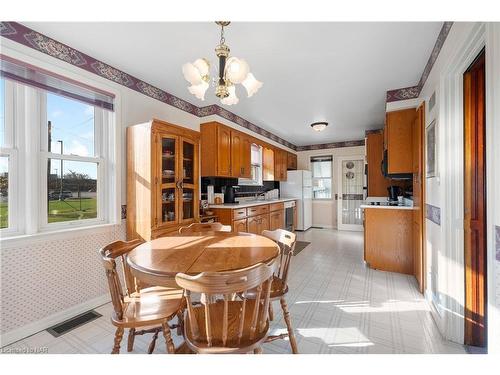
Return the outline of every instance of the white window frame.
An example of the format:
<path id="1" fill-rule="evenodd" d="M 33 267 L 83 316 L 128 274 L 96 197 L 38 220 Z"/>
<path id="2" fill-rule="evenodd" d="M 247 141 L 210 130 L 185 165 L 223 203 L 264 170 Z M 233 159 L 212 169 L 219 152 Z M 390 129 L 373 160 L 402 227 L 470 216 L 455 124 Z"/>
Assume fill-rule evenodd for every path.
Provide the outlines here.
<path id="1" fill-rule="evenodd" d="M 108 216 L 106 214 L 108 206 L 105 197 L 104 191 L 107 187 L 105 176 L 106 163 L 105 162 L 103 144 L 105 143 L 104 136 L 103 127 L 104 122 L 108 120 L 107 112 L 100 108 L 94 106 L 94 156 L 85 157 L 81 156 L 48 152 L 47 101 L 47 93 L 36 90 L 39 104 L 40 134 L 40 165 L 39 169 L 40 173 L 40 214 L 39 227 L 40 231 L 58 230 L 70 227 L 82 227 L 92 225 L 106 224 Z M 56 160 L 84 162 L 89 162 L 97 164 L 97 218 L 48 223 L 48 210 L 47 164 L 49 159 Z"/>
<path id="2" fill-rule="evenodd" d="M 116 209 L 116 172 L 116 140 L 117 134 L 114 113 L 95 107 L 94 118 L 95 133 L 94 140 L 95 157 L 87 157 L 49 153 L 47 149 L 46 92 L 18 83 L 6 79 L 5 101 L 5 124 L 12 124 L 12 131 L 8 135 L 6 126 L 6 145 L 8 136 L 12 147 L 0 147 L 0 155 L 9 157 L 9 228 L 0 229 L 1 240 L 26 235 L 33 235 L 110 224 L 112 220 L 116 221 L 116 214 L 111 211 Z M 47 184 L 47 163 L 49 158 L 56 160 L 80 161 L 97 163 L 97 218 L 52 223 L 48 223 L 47 202 L 48 193 Z"/>
<path id="3" fill-rule="evenodd" d="M 19 178 L 18 173 L 19 169 L 18 162 L 18 140 L 16 136 L 17 120 L 15 103 L 16 97 L 15 84 L 9 80 L 3 78 L 5 85 L 4 90 L 5 100 L 4 117 L 5 124 L 4 145 L 0 147 L 0 157 L 8 157 L 8 227 L 0 229 L 0 237 L 6 237 L 16 235 L 21 232 L 20 223 L 20 208 L 19 201 L 20 197 L 19 190 Z"/>
<path id="4" fill-rule="evenodd" d="M 310 163 L 311 176 L 311 180 L 313 188 L 312 193 L 312 200 L 317 201 L 330 201 L 334 199 L 333 186 L 333 177 L 334 159 L 332 155 L 313 155 L 315 156 L 311 156 L 309 161 Z M 330 161 L 331 165 L 330 177 L 314 177 L 313 159 L 317 158 L 321 158 L 324 157 L 330 157 L 333 159 Z M 317 180 L 327 180 L 330 179 L 331 181 L 331 194 L 330 198 L 315 198 L 314 191 L 314 181 Z"/>

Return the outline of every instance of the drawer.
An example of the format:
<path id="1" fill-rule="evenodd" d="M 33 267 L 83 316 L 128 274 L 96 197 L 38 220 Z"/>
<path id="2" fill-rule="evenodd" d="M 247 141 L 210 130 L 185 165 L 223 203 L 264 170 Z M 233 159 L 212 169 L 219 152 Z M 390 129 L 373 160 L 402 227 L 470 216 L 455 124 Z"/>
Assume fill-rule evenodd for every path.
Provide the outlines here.
<path id="1" fill-rule="evenodd" d="M 260 206 L 255 206 L 247 208 L 247 212 L 248 216 L 254 216 L 258 215 L 267 214 L 269 211 L 269 205 L 258 205 Z"/>
<path id="2" fill-rule="evenodd" d="M 281 210 L 284 210 L 284 203 L 282 202 L 278 202 L 280 203 L 273 203 L 269 205 L 270 207 L 270 212 Z"/>
<path id="3" fill-rule="evenodd" d="M 247 217 L 247 208 L 242 208 L 238 209 L 234 209 L 233 212 L 233 220 L 237 220 L 242 219 Z"/>

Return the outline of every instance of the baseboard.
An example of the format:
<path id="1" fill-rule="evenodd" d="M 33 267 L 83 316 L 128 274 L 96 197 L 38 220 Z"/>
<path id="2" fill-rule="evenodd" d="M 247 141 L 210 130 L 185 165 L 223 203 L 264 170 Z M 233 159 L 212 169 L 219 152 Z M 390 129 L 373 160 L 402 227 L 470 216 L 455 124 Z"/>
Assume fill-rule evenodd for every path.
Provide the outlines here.
<path id="1" fill-rule="evenodd" d="M 107 294 L 92 299 L 80 304 L 65 310 L 46 317 L 38 321 L 30 323 L 24 326 L 0 335 L 0 347 L 3 347 L 46 329 L 56 324 L 71 318 L 82 313 L 95 308 L 109 302 L 111 297 Z"/>

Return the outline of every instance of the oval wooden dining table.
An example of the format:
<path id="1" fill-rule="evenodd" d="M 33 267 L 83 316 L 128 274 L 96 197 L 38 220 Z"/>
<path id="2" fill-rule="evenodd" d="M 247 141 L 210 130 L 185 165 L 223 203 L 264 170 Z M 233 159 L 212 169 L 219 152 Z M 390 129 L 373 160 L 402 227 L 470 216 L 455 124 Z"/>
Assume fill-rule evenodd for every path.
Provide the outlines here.
<path id="1" fill-rule="evenodd" d="M 279 255 L 279 246 L 271 240 L 263 236 L 245 233 L 211 232 L 204 232 L 185 235 L 179 235 L 159 238 L 143 243 L 130 252 L 127 257 L 127 261 L 133 275 L 142 282 L 151 285 L 170 287 L 178 287 L 175 281 L 175 274 L 182 273 L 193 275 L 209 271 L 215 272 L 235 270 L 252 266 L 256 264 L 269 262 Z"/>

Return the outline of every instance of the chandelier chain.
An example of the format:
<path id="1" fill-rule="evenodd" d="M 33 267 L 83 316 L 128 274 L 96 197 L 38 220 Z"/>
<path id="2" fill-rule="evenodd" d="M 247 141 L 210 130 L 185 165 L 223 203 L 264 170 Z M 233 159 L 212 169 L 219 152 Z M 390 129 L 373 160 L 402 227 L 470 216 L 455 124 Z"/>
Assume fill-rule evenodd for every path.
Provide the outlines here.
<path id="1" fill-rule="evenodd" d="M 220 44 L 224 44 L 225 43 L 224 30 L 224 25 L 221 25 L 221 33 Z"/>

